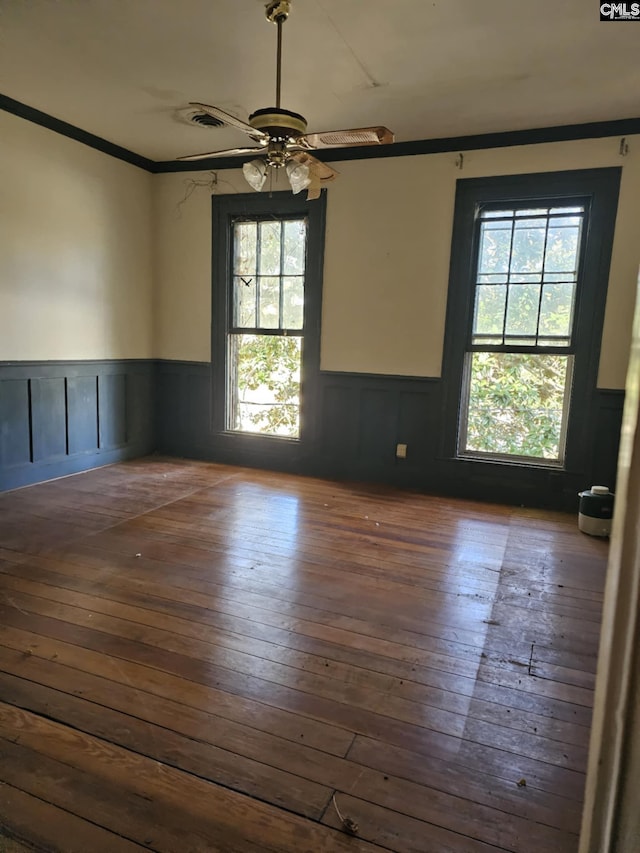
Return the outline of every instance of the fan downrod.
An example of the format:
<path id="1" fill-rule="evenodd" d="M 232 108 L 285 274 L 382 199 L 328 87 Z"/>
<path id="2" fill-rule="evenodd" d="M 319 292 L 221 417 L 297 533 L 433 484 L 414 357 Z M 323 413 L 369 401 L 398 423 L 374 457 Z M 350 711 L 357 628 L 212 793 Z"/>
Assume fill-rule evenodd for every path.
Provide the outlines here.
<path id="1" fill-rule="evenodd" d="M 266 10 L 266 16 L 269 21 L 276 24 L 277 28 L 277 45 L 276 68 L 276 108 L 279 109 L 281 105 L 282 54 L 282 26 L 288 17 L 290 10 L 290 0 L 271 0 L 267 3 Z"/>

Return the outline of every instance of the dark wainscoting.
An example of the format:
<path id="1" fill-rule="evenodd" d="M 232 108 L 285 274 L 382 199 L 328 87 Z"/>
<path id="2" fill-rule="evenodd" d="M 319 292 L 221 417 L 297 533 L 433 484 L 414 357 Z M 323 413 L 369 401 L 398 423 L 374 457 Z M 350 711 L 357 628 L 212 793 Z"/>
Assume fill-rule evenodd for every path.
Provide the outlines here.
<path id="1" fill-rule="evenodd" d="M 299 443 L 280 439 L 214 433 L 212 428 L 213 404 L 211 367 L 210 363 L 159 360 L 157 364 L 156 381 L 156 448 L 163 454 L 276 470 L 309 473 L 308 457 Z"/>
<path id="2" fill-rule="evenodd" d="M 597 482 L 614 487 L 624 391 L 597 390 L 595 402 L 596 417 L 590 435 L 592 450 L 588 470 L 565 472 L 549 469 L 450 459 L 442 456 L 442 382 L 438 379 L 326 372 L 319 374 L 319 417 L 313 441 L 298 454 L 277 454 L 272 447 L 251 452 L 211 432 L 211 380 L 209 364 L 160 360 L 157 367 L 156 398 L 156 448 L 162 453 L 331 477 L 392 484 L 438 493 L 478 499 L 576 510 L 578 491 Z M 396 459 L 396 444 L 407 444 L 407 459 Z"/>
<path id="3" fill-rule="evenodd" d="M 102 360 L 86 361 L 0 362 L 0 491 L 65 475 L 151 452 L 155 447 L 153 412 L 155 366 L 152 360 Z"/>
<path id="4" fill-rule="evenodd" d="M 0 363 L 0 491 L 25 485 L 157 451 L 164 454 L 303 473 L 332 478 L 392 484 L 443 494 L 512 503 L 576 509 L 577 491 L 598 482 L 614 487 L 624 391 L 597 390 L 594 423 L 590 435 L 592 452 L 588 471 L 567 472 L 449 459 L 442 455 L 442 382 L 438 379 L 327 372 L 319 375 L 318 422 L 306 447 L 271 439 L 238 441 L 233 437 L 215 435 L 211 429 L 211 372 L 209 363 L 160 360 L 107 360 L 99 361 Z M 407 459 L 396 459 L 396 444 L 407 444 Z"/>
<path id="5" fill-rule="evenodd" d="M 594 434 L 592 468 L 592 482 L 588 485 L 599 484 L 608 485 L 613 491 L 616 485 L 617 465 L 625 395 L 624 390 L 598 389 L 597 393 L 597 414 Z"/>
<path id="6" fill-rule="evenodd" d="M 419 379 L 357 374 L 323 373 L 321 385 L 322 391 L 320 440 L 313 473 L 394 484 L 448 495 L 500 502 L 574 510 L 577 506 L 577 492 L 595 483 L 607 484 L 614 490 L 624 395 L 623 391 L 597 390 L 595 396 L 596 419 L 589 436 L 592 449 L 589 466 L 584 471 L 569 471 L 447 458 L 440 452 L 443 445 L 442 382 L 438 379 Z M 397 443 L 407 444 L 407 459 L 396 459 L 395 452 Z"/>
<path id="7" fill-rule="evenodd" d="M 207 363 L 183 361 L 160 360 L 156 362 L 155 405 L 155 430 L 156 448 L 160 453 L 191 458 L 211 459 L 212 442 L 211 423 L 211 365 Z"/>
<path id="8" fill-rule="evenodd" d="M 223 461 L 229 463 L 290 470 L 321 476 L 376 480 L 407 485 L 421 485 L 420 474 L 431 457 L 439 416 L 439 380 L 358 374 L 320 372 L 319 379 L 319 422 L 314 425 L 313 438 L 298 451 L 289 443 L 277 439 L 266 442 L 258 452 L 246 451 L 246 442 L 234 442 L 232 437 L 215 435 L 211 429 L 211 365 L 196 362 L 158 361 L 156 395 L 156 427 L 157 449 L 162 453 Z M 396 443 L 406 443 L 409 449 L 407 460 L 396 460 L 395 455 Z"/>

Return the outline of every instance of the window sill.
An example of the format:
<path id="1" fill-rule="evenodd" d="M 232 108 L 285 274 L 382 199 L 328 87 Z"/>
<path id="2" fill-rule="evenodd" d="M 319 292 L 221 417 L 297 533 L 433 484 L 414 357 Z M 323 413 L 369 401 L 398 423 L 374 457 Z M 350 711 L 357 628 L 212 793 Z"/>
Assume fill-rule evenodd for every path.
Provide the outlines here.
<path id="1" fill-rule="evenodd" d="M 443 461 L 458 463 L 471 463 L 489 466 L 494 466 L 505 469 L 520 469 L 562 473 L 566 473 L 567 469 L 563 462 L 550 462 L 528 461 L 522 458 L 518 458 L 512 460 L 504 458 L 476 456 L 472 455 L 442 456 Z"/>
<path id="2" fill-rule="evenodd" d="M 285 446 L 296 447 L 301 445 L 301 438 L 292 438 L 292 437 L 232 430 L 221 430 L 215 432 L 215 436 L 220 438 L 225 441 L 246 441 L 252 443 L 259 443 L 272 444 L 275 446 Z"/>

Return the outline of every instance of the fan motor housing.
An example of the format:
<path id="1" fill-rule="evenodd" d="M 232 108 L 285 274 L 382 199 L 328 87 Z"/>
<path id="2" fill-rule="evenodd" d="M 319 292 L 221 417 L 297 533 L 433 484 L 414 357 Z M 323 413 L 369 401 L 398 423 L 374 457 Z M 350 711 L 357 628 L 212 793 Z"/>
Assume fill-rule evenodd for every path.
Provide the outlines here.
<path id="1" fill-rule="evenodd" d="M 301 114 L 279 108 L 270 107 L 255 111 L 249 118 L 249 124 L 256 129 L 268 133 L 270 137 L 281 138 L 295 138 L 305 133 L 307 128 L 307 121 Z"/>

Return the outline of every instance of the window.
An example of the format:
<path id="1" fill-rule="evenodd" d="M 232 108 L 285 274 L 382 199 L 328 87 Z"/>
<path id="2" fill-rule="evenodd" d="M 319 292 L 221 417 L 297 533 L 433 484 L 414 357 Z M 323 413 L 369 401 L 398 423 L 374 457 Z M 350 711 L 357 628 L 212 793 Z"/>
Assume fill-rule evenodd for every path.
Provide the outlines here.
<path id="1" fill-rule="evenodd" d="M 222 434 L 299 442 L 310 434 L 314 379 L 319 369 L 319 316 L 324 216 L 324 198 L 309 204 L 285 192 L 261 196 L 254 194 L 213 197 L 214 280 L 213 285 L 213 332 L 214 428 Z"/>
<path id="2" fill-rule="evenodd" d="M 454 230 L 444 369 L 447 384 L 449 436 L 447 454 L 461 458 L 565 468 L 576 463 L 585 448 L 580 423 L 595 387 L 619 175 L 618 169 L 459 182 Z"/>
<path id="3" fill-rule="evenodd" d="M 466 355 L 458 450 L 459 454 L 481 454 L 522 457 L 558 464 L 563 463 L 574 356 L 573 327 L 579 263 L 586 204 L 573 204 L 568 206 L 504 209 L 485 206 L 477 211 L 478 234 L 473 317 L 470 342 Z"/>
<path id="4" fill-rule="evenodd" d="M 230 284 L 232 291 L 232 316 L 228 336 L 228 365 L 227 428 L 231 430 L 299 438 L 300 379 L 304 320 L 304 296 L 307 218 L 285 219 L 276 217 L 267 219 L 235 219 L 232 226 L 233 272 Z"/>

